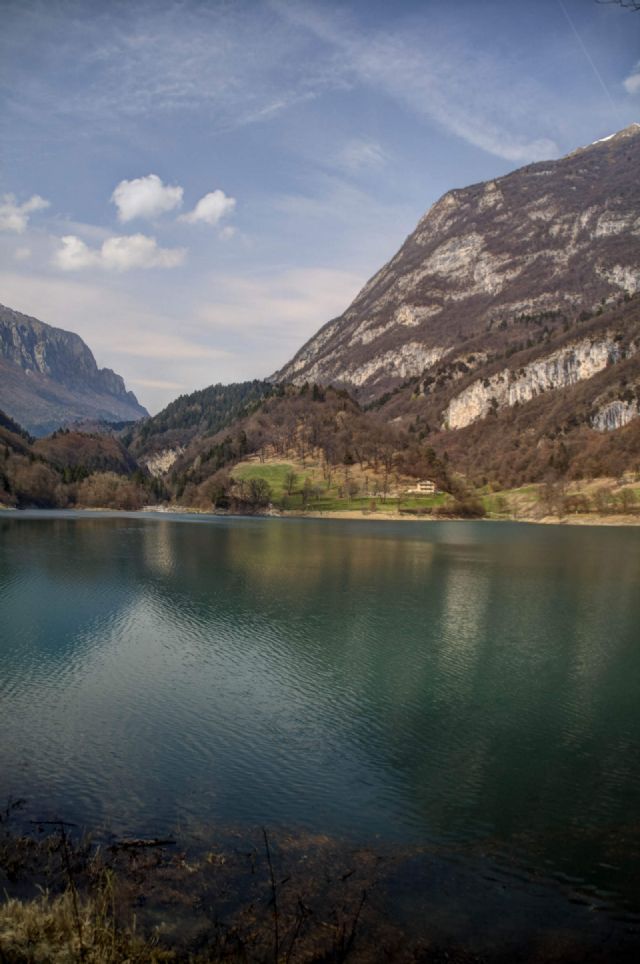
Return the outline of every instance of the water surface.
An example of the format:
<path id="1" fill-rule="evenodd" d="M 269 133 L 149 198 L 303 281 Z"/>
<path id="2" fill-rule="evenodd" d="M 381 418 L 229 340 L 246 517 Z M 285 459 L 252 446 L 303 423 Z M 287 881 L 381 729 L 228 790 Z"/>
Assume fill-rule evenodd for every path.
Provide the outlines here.
<path id="1" fill-rule="evenodd" d="M 0 513 L 0 798 L 26 796 L 31 812 L 139 834 L 210 824 L 299 827 L 352 839 L 431 847 L 460 861 L 486 861 L 498 875 L 561 882 L 598 906 L 640 911 L 640 890 L 635 878 L 640 845 L 640 531 L 631 529 L 541 527 L 502 523 L 392 523 L 51 513 Z"/>

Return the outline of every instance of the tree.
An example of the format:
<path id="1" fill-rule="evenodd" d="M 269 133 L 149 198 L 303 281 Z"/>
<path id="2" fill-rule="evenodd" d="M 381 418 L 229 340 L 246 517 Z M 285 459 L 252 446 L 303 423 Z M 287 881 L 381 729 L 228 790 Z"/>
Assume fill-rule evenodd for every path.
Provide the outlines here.
<path id="1" fill-rule="evenodd" d="M 628 513 L 635 511 L 637 504 L 637 498 L 633 489 L 625 488 L 620 491 L 620 500 L 623 512 Z"/>
<path id="2" fill-rule="evenodd" d="M 209 493 L 211 501 L 216 508 L 228 508 L 230 503 L 230 496 L 232 485 L 232 481 L 228 474 L 221 470 L 214 474 L 211 479 Z"/>
<path id="3" fill-rule="evenodd" d="M 314 487 L 312 481 L 309 477 L 306 477 L 304 481 L 302 492 L 302 496 L 303 504 L 306 507 L 314 493 Z"/>
<path id="4" fill-rule="evenodd" d="M 296 473 L 292 470 L 286 473 L 284 479 L 284 483 L 287 495 L 291 496 L 296 485 L 298 480 Z"/>
<path id="5" fill-rule="evenodd" d="M 269 504 L 272 495 L 271 488 L 267 480 L 262 477 L 256 477 L 249 480 L 249 501 L 255 507 L 261 507 Z"/>

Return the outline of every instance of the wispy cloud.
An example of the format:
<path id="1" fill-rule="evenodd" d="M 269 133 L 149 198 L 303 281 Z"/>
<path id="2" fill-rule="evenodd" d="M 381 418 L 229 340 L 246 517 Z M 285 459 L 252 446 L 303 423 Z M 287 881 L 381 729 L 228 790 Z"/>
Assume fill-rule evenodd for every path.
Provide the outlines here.
<path id="1" fill-rule="evenodd" d="M 417 115 L 436 121 L 447 130 L 472 144 L 507 160 L 528 161 L 556 155 L 559 150 L 554 140 L 546 136 L 531 136 L 532 119 L 542 104 L 552 105 L 551 93 L 534 82 L 523 79 L 514 83 L 513 74 L 498 58 L 474 49 L 457 33 L 435 28 L 410 32 L 402 29 L 378 31 L 359 29 L 343 15 L 319 6 L 287 0 L 272 0 L 280 14 L 341 53 L 345 71 L 355 82 L 374 88 L 397 101 Z"/>
<path id="2" fill-rule="evenodd" d="M 123 124 L 133 127 L 139 119 L 184 115 L 197 111 L 210 129 L 225 130 L 270 120 L 286 110 L 342 83 L 339 73 L 323 58 L 309 57 L 308 42 L 278 22 L 269 6 L 240 2 L 230 4 L 166 3 L 145 0 L 132 4 L 93 4 L 90 16 L 60 16 L 40 0 L 23 0 L 5 25 L 4 38 L 0 37 L 0 57 L 15 64 L 12 87 L 17 93 L 8 100 L 7 120 L 15 115 L 39 125 L 49 123 L 60 135 L 61 123 L 80 122 L 83 135 L 93 129 L 120 131 Z M 34 49 L 47 43 L 47 59 L 36 72 L 15 58 L 16 39 Z M 74 77 L 83 78 L 83 84 L 69 85 L 68 62 L 74 61 Z"/>
<path id="3" fill-rule="evenodd" d="M 74 235 L 63 236 L 60 240 L 60 246 L 54 255 L 54 264 L 63 271 L 76 271 L 97 267 L 122 272 L 137 268 L 173 268 L 185 263 L 186 251 L 182 248 L 161 248 L 155 239 L 141 234 L 136 235 L 111 237 L 104 241 L 99 249 L 90 248 L 83 240 Z"/>
<path id="4" fill-rule="evenodd" d="M 379 169 L 387 163 L 387 157 L 381 145 L 375 141 L 358 138 L 354 138 L 347 143 L 340 154 L 338 160 L 339 164 L 351 172 L 357 172 L 368 169 Z"/>
<path id="5" fill-rule="evenodd" d="M 206 286 L 199 294 L 200 305 L 194 305 L 194 312 L 199 321 L 219 343 L 225 345 L 233 355 L 239 355 L 238 345 L 253 344 L 262 377 L 280 367 L 323 323 L 341 313 L 354 298 L 366 279 L 349 271 L 324 268 L 281 269 L 266 277 L 232 276 L 219 281 L 207 292 Z"/>
<path id="6" fill-rule="evenodd" d="M 144 378 L 137 378 L 129 380 L 133 386 L 141 386 L 144 388 L 148 388 L 165 390 L 175 392 L 185 388 L 184 384 L 174 381 Z"/>
<path id="7" fill-rule="evenodd" d="M 37 211 L 46 209 L 50 206 L 50 202 L 36 194 L 20 205 L 13 194 L 5 194 L 0 200 L 0 230 L 22 234 L 28 226 L 30 215 Z"/>
<path id="8" fill-rule="evenodd" d="M 118 220 L 124 223 L 138 218 L 153 219 L 180 206 L 183 198 L 183 188 L 176 185 L 165 185 L 155 173 L 131 180 L 122 180 L 114 189 L 111 199 L 118 209 Z"/>

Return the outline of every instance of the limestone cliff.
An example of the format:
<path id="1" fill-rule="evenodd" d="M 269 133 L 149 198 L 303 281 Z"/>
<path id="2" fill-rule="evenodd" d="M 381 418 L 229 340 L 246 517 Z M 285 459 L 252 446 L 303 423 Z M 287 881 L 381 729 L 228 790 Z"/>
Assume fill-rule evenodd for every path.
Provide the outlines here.
<path id="1" fill-rule="evenodd" d="M 613 431 L 625 426 L 640 415 L 640 401 L 637 399 L 629 400 L 617 399 L 611 402 L 603 404 L 597 411 L 591 420 L 592 427 L 601 432 Z"/>
<path id="2" fill-rule="evenodd" d="M 444 416 L 444 427 L 451 429 L 461 428 L 488 415 L 490 411 L 527 402 L 541 393 L 565 388 L 578 382 L 589 378 L 609 365 L 620 361 L 624 354 L 628 357 L 636 351 L 635 343 L 629 346 L 625 352 L 615 340 L 613 333 L 606 333 L 605 337 L 594 340 L 588 338 L 565 346 L 515 371 L 508 367 L 490 377 L 475 381 L 450 401 Z"/>

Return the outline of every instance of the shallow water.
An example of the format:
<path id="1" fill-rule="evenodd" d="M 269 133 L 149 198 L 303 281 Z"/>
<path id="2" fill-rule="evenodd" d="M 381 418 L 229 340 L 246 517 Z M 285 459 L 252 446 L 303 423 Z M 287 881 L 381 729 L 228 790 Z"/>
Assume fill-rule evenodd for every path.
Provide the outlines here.
<path id="1" fill-rule="evenodd" d="M 632 529 L 541 527 L 502 523 L 393 523 L 52 513 L 0 513 L 0 798 L 27 797 L 30 813 L 136 833 L 189 831 L 204 824 L 301 828 L 351 839 L 427 847 L 450 861 L 481 866 L 514 885 L 553 880 L 590 903 L 634 916 L 640 909 L 636 871 L 640 842 L 640 531 Z"/>

